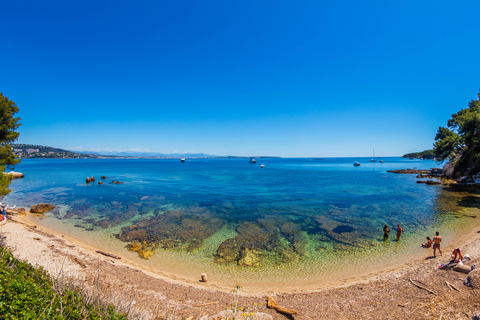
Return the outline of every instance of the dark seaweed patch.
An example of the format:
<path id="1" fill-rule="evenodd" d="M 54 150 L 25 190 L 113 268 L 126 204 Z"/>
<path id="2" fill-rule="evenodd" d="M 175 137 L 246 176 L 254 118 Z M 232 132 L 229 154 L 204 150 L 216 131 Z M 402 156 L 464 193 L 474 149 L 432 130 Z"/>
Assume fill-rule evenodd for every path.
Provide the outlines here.
<path id="1" fill-rule="evenodd" d="M 349 233 L 355 231 L 355 228 L 351 227 L 353 226 L 345 225 L 340 225 L 333 229 L 332 231 L 338 234 L 345 233 Z"/>

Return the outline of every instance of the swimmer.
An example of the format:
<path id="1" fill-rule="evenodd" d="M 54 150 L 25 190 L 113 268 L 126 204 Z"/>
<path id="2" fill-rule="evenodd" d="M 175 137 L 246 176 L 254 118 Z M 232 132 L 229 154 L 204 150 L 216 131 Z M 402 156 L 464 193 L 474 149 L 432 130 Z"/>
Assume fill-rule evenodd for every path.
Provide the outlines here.
<path id="1" fill-rule="evenodd" d="M 383 229 L 384 234 L 384 238 L 382 239 L 387 240 L 389 235 L 390 229 L 386 223 Z"/>
<path id="2" fill-rule="evenodd" d="M 398 223 L 397 227 L 397 231 L 396 235 L 397 241 L 399 240 L 402 233 L 402 229 L 400 225 Z"/>
<path id="3" fill-rule="evenodd" d="M 422 243 L 422 247 L 429 248 L 432 246 L 433 242 L 430 238 L 431 237 L 426 237 L 427 242 L 423 244 Z"/>

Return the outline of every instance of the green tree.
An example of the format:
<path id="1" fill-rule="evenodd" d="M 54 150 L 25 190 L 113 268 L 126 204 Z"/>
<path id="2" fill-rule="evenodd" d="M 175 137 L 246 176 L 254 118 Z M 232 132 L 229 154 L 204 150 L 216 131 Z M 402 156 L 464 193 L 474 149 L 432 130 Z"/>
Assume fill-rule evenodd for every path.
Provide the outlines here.
<path id="1" fill-rule="evenodd" d="M 448 120 L 447 127 L 440 127 L 437 132 L 434 145 L 434 151 L 438 160 L 442 161 L 450 159 L 450 165 L 453 169 L 452 176 L 467 175 L 472 175 L 480 172 L 480 91 L 478 94 L 479 99 L 470 101 L 468 107 L 457 112 Z"/>
<path id="2" fill-rule="evenodd" d="M 0 93 L 0 167 L 1 171 L 0 176 L 0 198 L 6 195 L 11 191 L 8 187 L 12 178 L 3 174 L 7 168 L 11 169 L 21 160 L 15 156 L 12 149 L 11 144 L 18 139 L 19 133 L 15 130 L 21 125 L 19 117 L 13 117 L 19 110 L 15 103 Z"/>

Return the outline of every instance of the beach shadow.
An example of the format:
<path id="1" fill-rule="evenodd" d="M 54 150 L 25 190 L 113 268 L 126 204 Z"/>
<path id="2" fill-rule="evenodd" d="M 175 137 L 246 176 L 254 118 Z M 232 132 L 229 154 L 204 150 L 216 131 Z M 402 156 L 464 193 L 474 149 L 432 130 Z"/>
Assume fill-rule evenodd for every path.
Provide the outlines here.
<path id="1" fill-rule="evenodd" d="M 437 257 L 435 256 L 432 256 L 425 258 L 425 260 L 434 259 Z"/>

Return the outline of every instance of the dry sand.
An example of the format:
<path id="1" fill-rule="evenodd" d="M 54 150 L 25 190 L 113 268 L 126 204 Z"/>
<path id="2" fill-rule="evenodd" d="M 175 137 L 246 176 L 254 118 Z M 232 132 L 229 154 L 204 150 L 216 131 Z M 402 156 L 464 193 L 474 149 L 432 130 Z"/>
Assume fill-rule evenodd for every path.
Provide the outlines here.
<path id="1" fill-rule="evenodd" d="M 474 259 L 467 264 L 480 264 L 480 232 L 478 227 L 443 249 L 444 256 L 430 257 L 414 261 L 395 269 L 386 270 L 373 277 L 367 277 L 335 288 L 309 293 L 281 293 L 274 296 L 279 305 L 297 310 L 299 315 L 287 316 L 267 308 L 265 293 L 245 293 L 241 290 L 238 298 L 240 306 L 249 306 L 249 311 L 256 310 L 255 319 L 461 319 L 471 319 L 476 312 L 480 312 L 480 289 L 473 289 L 463 285 L 465 274 L 452 271 L 439 270 L 438 266 L 443 263 L 448 263 L 453 246 L 459 246 Z M 129 310 L 133 319 L 223 319 L 228 306 L 230 309 L 235 300 L 235 294 L 215 287 L 212 283 L 187 284 L 169 279 L 163 279 L 118 260 L 96 253 L 94 248 L 77 241 L 36 226 L 26 216 L 10 216 L 7 224 L 0 227 L 0 238 L 2 245 L 10 250 L 17 258 L 28 261 L 33 265 L 42 266 L 53 276 L 61 275 L 69 278 L 81 287 L 92 292 L 100 292 L 105 300 L 114 302 L 122 310 Z M 420 281 L 421 285 L 436 293 L 435 295 L 413 285 L 409 279 Z M 460 290 L 456 291 L 446 285 L 446 280 Z M 233 291 L 235 283 L 231 283 Z"/>

